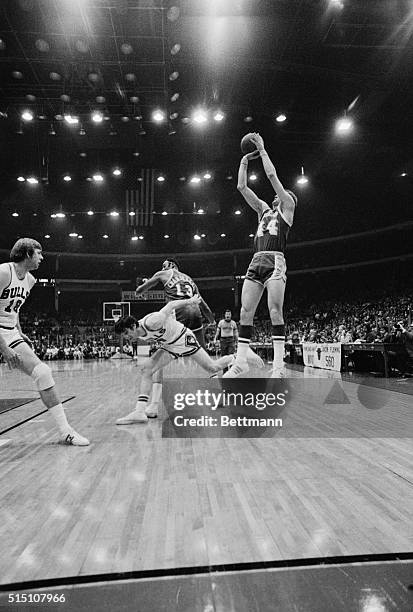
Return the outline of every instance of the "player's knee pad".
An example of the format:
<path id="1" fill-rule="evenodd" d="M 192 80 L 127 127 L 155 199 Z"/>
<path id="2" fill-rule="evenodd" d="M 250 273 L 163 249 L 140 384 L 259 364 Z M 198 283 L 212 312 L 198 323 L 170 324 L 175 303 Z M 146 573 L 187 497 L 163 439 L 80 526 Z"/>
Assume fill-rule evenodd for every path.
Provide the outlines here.
<path id="1" fill-rule="evenodd" d="M 38 390 L 41 391 L 48 389 L 54 386 L 55 384 L 50 368 L 44 363 L 39 363 L 33 370 L 31 375 L 36 385 Z"/>

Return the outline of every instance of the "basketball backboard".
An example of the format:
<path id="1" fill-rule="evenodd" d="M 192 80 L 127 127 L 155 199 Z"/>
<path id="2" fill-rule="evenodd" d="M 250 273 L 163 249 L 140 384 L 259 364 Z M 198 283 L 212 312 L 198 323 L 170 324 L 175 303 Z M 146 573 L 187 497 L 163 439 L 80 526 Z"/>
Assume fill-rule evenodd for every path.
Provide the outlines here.
<path id="1" fill-rule="evenodd" d="M 130 315 L 130 302 L 103 302 L 103 321 L 117 321 L 121 317 Z"/>

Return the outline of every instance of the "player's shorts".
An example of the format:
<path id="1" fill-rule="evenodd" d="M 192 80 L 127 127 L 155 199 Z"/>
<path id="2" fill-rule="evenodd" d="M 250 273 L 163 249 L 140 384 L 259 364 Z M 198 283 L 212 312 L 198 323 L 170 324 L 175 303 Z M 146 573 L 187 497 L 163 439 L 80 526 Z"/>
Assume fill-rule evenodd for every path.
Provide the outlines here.
<path id="1" fill-rule="evenodd" d="M 220 340 L 221 356 L 223 356 L 230 355 L 235 353 L 235 341 L 234 337 L 221 337 Z"/>
<path id="2" fill-rule="evenodd" d="M 165 342 L 159 343 L 159 349 L 167 352 L 177 358 L 190 356 L 196 353 L 201 347 L 192 331 L 186 328 L 184 328 L 178 337 L 171 342 L 167 343 Z"/>
<path id="3" fill-rule="evenodd" d="M 5 341 L 8 347 L 12 349 L 16 348 L 20 344 L 26 342 L 21 336 L 19 331 L 16 327 L 12 328 L 7 328 L 0 325 L 0 334 Z"/>
<path id="4" fill-rule="evenodd" d="M 280 252 L 268 251 L 261 251 L 256 253 L 255 253 L 248 268 L 246 276 L 247 279 L 265 286 L 270 280 L 281 280 L 286 283 L 286 264 L 284 254 Z"/>
<path id="5" fill-rule="evenodd" d="M 202 315 L 198 304 L 191 303 L 186 306 L 180 308 L 175 311 L 176 320 L 182 323 L 186 327 L 190 330 L 195 331 L 202 329 Z"/>

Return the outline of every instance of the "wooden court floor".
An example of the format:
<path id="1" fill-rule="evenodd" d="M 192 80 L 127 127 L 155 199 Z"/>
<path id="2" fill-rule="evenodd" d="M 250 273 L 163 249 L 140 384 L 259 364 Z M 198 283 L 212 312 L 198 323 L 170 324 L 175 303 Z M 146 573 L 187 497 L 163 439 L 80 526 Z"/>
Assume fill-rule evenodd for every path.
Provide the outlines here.
<path id="1" fill-rule="evenodd" d="M 413 549 L 413 446 L 411 442 L 413 419 L 412 394 L 376 388 L 377 411 L 365 409 L 359 387 L 335 375 L 358 417 L 345 423 L 348 435 L 328 436 L 328 426 L 337 417 L 343 419 L 347 408 L 334 403 L 322 437 L 314 431 L 301 437 L 243 438 L 161 438 L 162 416 L 143 425 L 115 426 L 115 420 L 133 409 L 140 373 L 135 362 L 126 360 L 97 362 L 52 362 L 53 371 L 70 420 L 76 429 L 92 441 L 87 448 L 67 447 L 57 443 L 57 436 L 38 399 L 0 413 L 0 486 L 0 583 L 104 573 L 330 556 L 407 552 Z M 37 398 L 30 379 L 0 365 L 0 401 Z M 365 435 L 373 413 L 384 424 L 376 437 Z M 166 376 L 176 377 L 201 375 L 188 366 L 183 372 L 172 363 Z M 315 376 L 314 372 L 290 371 L 293 377 Z M 302 413 L 314 411 L 312 402 L 303 402 Z M 391 423 L 398 423 L 397 438 L 392 434 Z"/>

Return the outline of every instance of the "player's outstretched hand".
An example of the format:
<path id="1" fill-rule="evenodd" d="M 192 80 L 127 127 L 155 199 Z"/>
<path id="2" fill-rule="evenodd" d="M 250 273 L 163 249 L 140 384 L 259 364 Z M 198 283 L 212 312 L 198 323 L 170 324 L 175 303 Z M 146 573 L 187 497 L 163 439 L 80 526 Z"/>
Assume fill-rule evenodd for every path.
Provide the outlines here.
<path id="1" fill-rule="evenodd" d="M 263 139 L 260 135 L 259 133 L 253 133 L 250 139 L 254 143 L 257 148 L 258 152 L 262 151 L 264 148 L 264 143 Z"/>
<path id="2" fill-rule="evenodd" d="M 199 305 L 200 304 L 202 299 L 200 295 L 194 295 L 193 297 L 189 298 L 188 303 L 197 304 Z"/>
<path id="3" fill-rule="evenodd" d="M 20 356 L 12 349 L 8 347 L 3 352 L 3 356 L 9 368 L 12 369 L 18 367 L 18 366 L 20 362 Z"/>
<path id="4" fill-rule="evenodd" d="M 260 156 L 260 152 L 257 150 L 254 151 L 243 156 L 241 162 L 245 160 L 247 162 L 252 159 L 258 158 Z"/>

